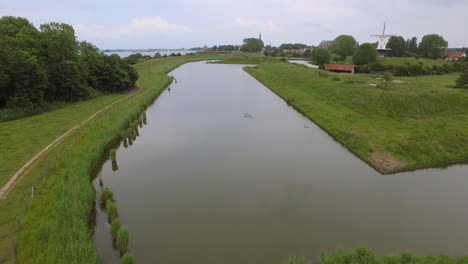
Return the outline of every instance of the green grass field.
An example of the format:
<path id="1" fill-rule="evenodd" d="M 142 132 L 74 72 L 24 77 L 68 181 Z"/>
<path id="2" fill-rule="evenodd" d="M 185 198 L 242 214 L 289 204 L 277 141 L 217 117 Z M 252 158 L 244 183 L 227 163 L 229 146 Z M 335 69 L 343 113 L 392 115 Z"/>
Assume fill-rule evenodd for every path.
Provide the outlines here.
<path id="1" fill-rule="evenodd" d="M 221 58 L 217 54 L 175 57 L 150 60 L 135 66 L 140 75 L 138 82 L 144 88 L 135 92 L 133 96 L 118 103 L 96 117 L 94 121 L 79 129 L 35 163 L 21 181 L 17 183 L 4 201 L 0 201 L 0 263 L 11 263 L 12 241 L 18 227 L 17 219 L 20 219 L 20 230 L 17 242 L 17 263 L 97 263 L 97 257 L 91 235 L 90 219 L 94 205 L 95 194 L 90 179 L 91 173 L 113 139 L 118 138 L 120 134 L 141 110 L 142 105 L 149 105 L 165 88 L 172 80 L 166 73 L 186 62 Z M 1 182 L 6 182 L 14 172 L 41 149 L 63 133 L 98 110 L 123 97 L 123 94 L 103 96 L 87 101 L 74 104 L 43 114 L 0 124 L 0 139 L 1 145 L 0 164 L 9 164 L 2 168 Z M 30 199 L 32 185 L 39 187 L 33 200 Z"/>
<path id="2" fill-rule="evenodd" d="M 468 158 L 468 91 L 452 87 L 458 75 L 430 76 L 399 78 L 404 83 L 388 82 L 364 75 L 341 75 L 284 63 L 265 63 L 245 70 L 291 104 L 298 110 L 322 127 L 338 141 L 363 158 L 384 171 L 388 171 L 421 164 L 427 164 L 455 159 Z M 377 87 L 368 86 L 374 83 Z"/>

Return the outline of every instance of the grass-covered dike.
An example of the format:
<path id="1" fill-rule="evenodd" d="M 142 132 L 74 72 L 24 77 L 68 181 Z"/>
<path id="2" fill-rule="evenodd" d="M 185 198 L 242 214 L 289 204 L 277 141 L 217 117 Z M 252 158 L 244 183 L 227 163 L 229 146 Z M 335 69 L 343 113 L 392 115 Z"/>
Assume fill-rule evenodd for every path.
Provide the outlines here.
<path id="1" fill-rule="evenodd" d="M 285 63 L 264 63 L 254 67 L 246 67 L 245 70 L 326 131 L 337 141 L 382 173 L 389 173 L 429 166 L 447 164 L 451 162 L 459 162 L 468 158 L 468 90 L 453 88 L 457 75 L 427 76 L 399 78 L 395 80 L 385 81 L 377 76 L 361 75 L 341 75 Z"/>
<path id="2" fill-rule="evenodd" d="M 135 66 L 140 76 L 138 83 L 144 88 L 130 98 L 119 103 L 97 117 L 95 121 L 78 131 L 68 140 L 58 163 L 57 169 L 48 178 L 26 211 L 18 237 L 16 263 L 97 263 L 98 259 L 95 246 L 92 240 L 92 228 L 90 223 L 96 195 L 91 182 L 91 176 L 93 171 L 114 140 L 119 139 L 122 133 L 139 114 L 156 99 L 159 94 L 172 82 L 172 78 L 165 74 L 184 63 L 188 62 L 209 59 L 202 55 L 197 56 L 188 56 L 160 59 L 147 61 Z M 215 56 L 210 55 L 210 59 Z"/>

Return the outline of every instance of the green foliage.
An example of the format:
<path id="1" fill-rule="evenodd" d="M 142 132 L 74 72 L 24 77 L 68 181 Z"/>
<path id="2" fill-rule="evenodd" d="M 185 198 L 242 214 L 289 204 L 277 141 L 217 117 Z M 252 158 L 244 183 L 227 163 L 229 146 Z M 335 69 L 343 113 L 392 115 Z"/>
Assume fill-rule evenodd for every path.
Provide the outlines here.
<path id="1" fill-rule="evenodd" d="M 130 56 L 124 58 L 123 60 L 129 64 L 136 64 L 145 61 L 149 59 L 151 59 L 154 57 L 152 57 L 148 55 L 143 55 L 140 53 L 136 53 L 129 55 Z M 160 58 L 159 57 L 162 56 L 158 53 L 156 53 L 160 56 L 158 57 L 157 56 L 155 52 L 155 56 L 154 58 Z"/>
<path id="2" fill-rule="evenodd" d="M 106 212 L 110 221 L 112 222 L 113 221 L 118 217 L 118 210 L 116 204 L 111 200 L 113 199 L 109 199 L 107 200 L 106 201 Z"/>
<path id="3" fill-rule="evenodd" d="M 120 221 L 117 217 L 116 219 L 114 219 L 111 223 L 111 232 L 114 239 L 118 238 L 117 237 L 118 232 L 121 226 Z"/>
<path id="4" fill-rule="evenodd" d="M 247 38 L 243 40 L 243 45 L 242 45 L 240 50 L 244 52 L 259 52 L 263 49 L 264 45 L 263 41 L 261 39 L 253 38 Z"/>
<path id="5" fill-rule="evenodd" d="M 330 59 L 330 54 L 328 50 L 329 49 L 316 48 L 312 51 L 312 55 L 311 58 L 313 62 L 320 66 L 329 63 Z"/>
<path id="6" fill-rule="evenodd" d="M 345 252 L 343 251 L 339 251 L 334 254 L 327 255 L 323 255 L 320 260 L 320 264 L 347 264 L 351 263 L 362 264 L 456 264 L 467 263 L 466 257 L 456 258 L 452 258 L 446 255 L 432 256 L 415 256 L 409 253 L 404 253 L 398 256 L 375 256 L 373 252 L 366 248 L 359 248 L 354 251 Z"/>
<path id="7" fill-rule="evenodd" d="M 391 50 L 388 52 L 388 56 L 393 57 L 401 57 L 405 56 L 408 52 L 408 44 L 407 42 L 403 37 L 399 36 L 391 36 L 387 44 L 387 48 Z"/>
<path id="8" fill-rule="evenodd" d="M 116 245 L 120 252 L 124 253 L 128 251 L 129 235 L 128 228 L 121 226 L 117 233 Z"/>
<path id="9" fill-rule="evenodd" d="M 421 56 L 427 58 L 438 59 L 443 57 L 446 49 L 448 46 L 448 42 L 442 37 L 436 34 L 431 34 L 433 35 L 425 35 L 422 39 L 421 43 L 419 45 L 418 51 Z"/>
<path id="10" fill-rule="evenodd" d="M 418 44 L 417 39 L 416 37 L 412 37 L 412 38 L 407 40 L 407 44 L 408 50 L 409 53 L 416 54 L 418 51 Z"/>
<path id="11" fill-rule="evenodd" d="M 368 43 L 364 43 L 357 48 L 355 53 L 353 57 L 353 63 L 357 65 L 361 65 L 368 64 L 375 62 L 377 59 L 377 52 L 373 44 Z"/>
<path id="12" fill-rule="evenodd" d="M 104 204 L 108 201 L 113 199 L 113 193 L 108 187 L 104 187 L 101 192 L 100 199 L 101 203 Z"/>
<path id="13" fill-rule="evenodd" d="M 306 44 L 298 43 L 284 43 L 279 46 L 280 49 L 298 49 L 307 48 L 307 45 Z"/>
<path id="14" fill-rule="evenodd" d="M 456 80 L 456 84 L 458 87 L 467 88 L 468 88 L 468 70 L 460 74 L 459 78 Z"/>
<path id="15" fill-rule="evenodd" d="M 17 110 L 20 117 L 25 113 L 36 113 L 45 108 L 40 106 L 54 102 L 72 102 L 95 97 L 97 94 L 96 90 L 103 91 L 119 92 L 131 89 L 137 78 L 136 71 L 120 58 L 109 59 L 106 55 L 101 54 L 97 48 L 88 42 L 77 42 L 75 35 L 75 31 L 70 25 L 53 22 L 41 25 L 38 31 L 27 19 L 12 17 L 1 17 L 0 22 L 0 73 L 0 108 L 6 107 L 14 109 L 28 109 L 27 111 Z"/>
<path id="16" fill-rule="evenodd" d="M 112 161 L 115 161 L 116 159 L 116 154 L 117 150 L 114 148 L 113 147 L 110 151 L 110 157 Z"/>
<path id="17" fill-rule="evenodd" d="M 121 258 L 121 259 L 120 263 L 123 264 L 134 264 L 135 262 L 134 256 L 130 253 L 128 252 L 124 254 Z"/>
<path id="18" fill-rule="evenodd" d="M 391 72 L 387 71 L 385 73 L 384 71 L 382 78 L 386 81 L 392 81 L 393 79 L 393 74 Z"/>
<path id="19" fill-rule="evenodd" d="M 337 54 L 340 56 L 341 60 L 343 60 L 348 56 L 349 56 L 353 55 L 357 45 L 357 43 L 354 37 L 347 35 L 339 35 L 333 42 L 331 49 L 332 52 Z"/>

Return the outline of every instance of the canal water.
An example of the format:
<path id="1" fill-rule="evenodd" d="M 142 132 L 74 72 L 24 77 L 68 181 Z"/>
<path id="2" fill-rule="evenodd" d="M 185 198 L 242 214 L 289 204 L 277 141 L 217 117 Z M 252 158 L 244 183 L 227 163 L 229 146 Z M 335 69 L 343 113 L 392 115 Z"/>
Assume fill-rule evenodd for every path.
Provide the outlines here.
<path id="1" fill-rule="evenodd" d="M 121 222 L 129 228 L 131 249 L 138 263 L 270 264 L 282 263 L 290 257 L 302 256 L 315 261 L 322 254 L 365 245 L 379 254 L 394 254 L 408 251 L 418 254 L 447 254 L 456 256 L 468 254 L 468 170 L 466 166 L 453 166 L 447 169 L 432 169 L 383 176 L 358 159 L 260 83 L 243 71 L 241 65 L 225 65 L 197 62 L 184 65 L 169 74 L 178 79 L 147 111 L 147 125 L 139 129 L 140 135 L 130 148 L 119 147 L 117 154 L 118 170 L 113 172 L 110 160 L 104 164 L 100 176 L 115 194 Z M 105 215 L 98 210 L 95 240 L 103 263 L 117 263 L 118 255 L 113 250 Z"/>

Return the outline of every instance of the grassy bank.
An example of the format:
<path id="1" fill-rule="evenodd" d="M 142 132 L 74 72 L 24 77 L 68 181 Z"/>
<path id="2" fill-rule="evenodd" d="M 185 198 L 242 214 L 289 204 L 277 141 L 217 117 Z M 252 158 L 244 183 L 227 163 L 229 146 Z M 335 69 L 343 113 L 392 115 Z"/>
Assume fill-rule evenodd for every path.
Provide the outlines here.
<path id="1" fill-rule="evenodd" d="M 76 131 L 61 144 L 33 165 L 31 169 L 15 187 L 5 201 L 1 201 L 0 228 L 3 240 L 3 234 L 14 233 L 18 226 L 15 217 L 20 216 L 20 230 L 17 242 L 17 251 L 16 262 L 21 263 L 97 263 L 97 258 L 94 244 L 91 238 L 92 231 L 89 222 L 94 205 L 95 194 L 90 179 L 91 173 L 112 140 L 118 138 L 122 132 L 141 110 L 143 106 L 149 105 L 165 88 L 173 79 L 165 74 L 185 62 L 218 58 L 212 54 L 207 56 L 185 56 L 151 60 L 135 66 L 140 75 L 139 84 L 144 88 L 133 96 L 118 103 L 96 117 L 93 122 Z M 92 107 L 100 108 L 89 101 L 40 115 L 2 124 L 1 142 L 8 138 L 8 144 L 14 144 L 26 161 L 35 152 L 26 150 L 33 147 L 40 150 L 41 145 L 32 139 L 27 143 L 20 142 L 39 134 L 43 142 L 51 141 L 55 136 L 46 132 L 53 131 L 58 134 L 67 129 L 69 123 L 77 124 L 69 120 L 69 116 Z M 41 178 L 42 184 L 31 201 L 25 203 L 23 198 L 29 198 L 31 191 L 31 182 L 38 182 L 37 178 Z M 17 136 L 20 122 L 30 124 L 29 131 Z M 10 248 L 10 236 L 0 242 L 0 247 Z M 122 95 L 114 95 L 115 98 L 100 98 L 110 103 L 115 101 Z M 20 161 L 15 165 L 11 165 L 9 171 L 14 171 L 15 167 L 23 165 Z M 34 126 L 37 122 L 32 119 L 43 118 L 43 122 Z M 4 154 L 4 160 L 9 158 Z"/>
<path id="2" fill-rule="evenodd" d="M 85 120 L 93 113 L 111 103 L 125 96 L 127 94 L 112 94 L 101 96 L 91 100 L 68 105 L 60 109 L 39 115 L 7 122 L 0 123 L 0 165 L 0 186 L 2 186 L 8 181 L 15 171 L 23 165 L 32 157 L 56 138 L 77 124 Z"/>
<path id="3" fill-rule="evenodd" d="M 318 263 L 325 264 L 347 264 L 351 263 L 368 264 L 463 264 L 468 263 L 468 257 L 453 258 L 446 255 L 432 256 L 416 256 L 409 253 L 404 253 L 400 255 L 388 256 L 376 256 L 371 250 L 364 248 L 359 248 L 354 251 L 339 251 L 333 254 L 323 255 L 318 261 Z M 305 264 L 310 262 L 303 258 L 295 258 L 287 262 L 287 264 Z"/>
<path id="4" fill-rule="evenodd" d="M 429 76 L 401 78 L 396 82 L 391 81 L 387 82 L 365 75 L 341 75 L 284 63 L 265 63 L 255 67 L 244 69 L 259 80 L 305 115 L 322 127 L 334 138 L 362 158 L 385 172 L 422 164 L 428 164 L 458 159 L 468 158 L 468 91 L 452 88 L 457 75 Z"/>

